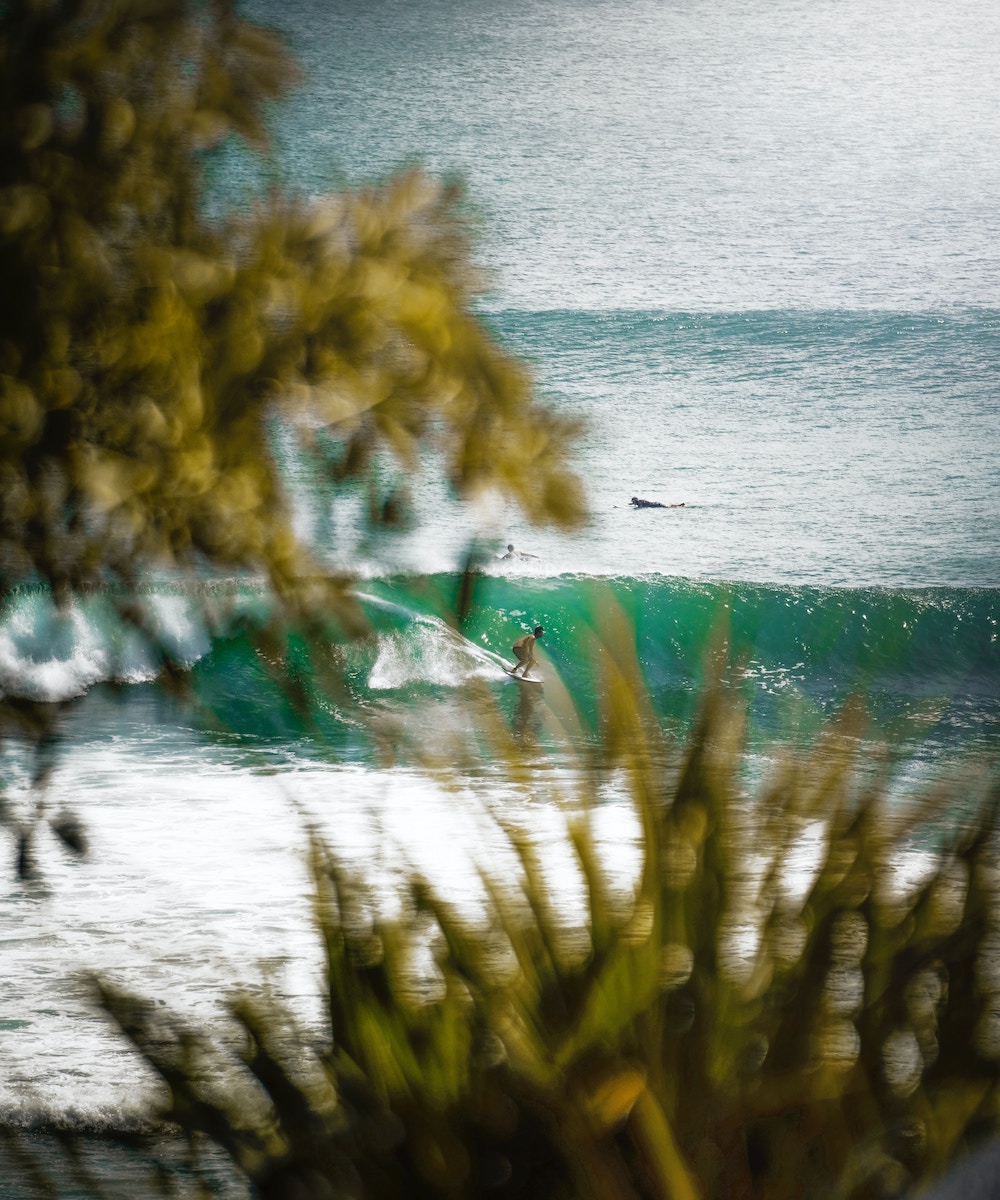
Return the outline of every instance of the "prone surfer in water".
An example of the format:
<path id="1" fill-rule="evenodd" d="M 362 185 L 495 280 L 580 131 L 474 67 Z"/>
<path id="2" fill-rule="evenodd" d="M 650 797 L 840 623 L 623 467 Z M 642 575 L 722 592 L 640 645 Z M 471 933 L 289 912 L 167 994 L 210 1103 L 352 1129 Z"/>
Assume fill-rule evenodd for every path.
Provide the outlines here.
<path id="1" fill-rule="evenodd" d="M 685 507 L 685 502 L 666 505 L 660 502 L 646 500 L 633 496 L 630 501 L 630 506 L 637 508 L 664 508 Z"/>
<path id="2" fill-rule="evenodd" d="M 513 652 L 518 661 L 513 668 L 508 669 L 509 674 L 516 675 L 519 667 L 523 668 L 522 673 L 522 678 L 527 678 L 528 672 L 532 666 L 537 665 L 533 653 L 534 645 L 537 639 L 541 638 L 544 632 L 543 627 L 539 625 L 530 634 L 526 634 L 516 640 L 512 647 Z"/>
<path id="3" fill-rule="evenodd" d="M 501 556 L 502 560 L 527 559 L 538 559 L 537 555 L 527 552 L 516 550 L 513 544 L 508 544 L 506 553 Z"/>

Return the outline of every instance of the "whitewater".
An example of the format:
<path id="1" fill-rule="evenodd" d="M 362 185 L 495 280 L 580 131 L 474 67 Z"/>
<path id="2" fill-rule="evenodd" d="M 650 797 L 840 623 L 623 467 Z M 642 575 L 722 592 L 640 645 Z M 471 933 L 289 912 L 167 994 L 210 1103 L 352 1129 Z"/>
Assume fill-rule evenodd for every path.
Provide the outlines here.
<path id="1" fill-rule="evenodd" d="M 764 776 L 780 749 L 802 749 L 855 692 L 869 703 L 868 750 L 901 745 L 900 792 L 991 762 L 1000 732 L 1000 397 L 1000 161 L 994 153 L 1000 13 L 992 3 L 772 3 L 514 1 L 500 14 L 486 0 L 352 3 L 289 0 L 279 15 L 261 1 L 241 6 L 248 16 L 281 26 L 308 73 L 300 90 L 273 114 L 274 161 L 244 160 L 225 148 L 207 169 L 213 204 L 244 203 L 274 176 L 305 195 L 379 179 L 412 160 L 463 178 L 489 284 L 479 309 L 502 343 L 529 362 L 545 403 L 585 422 L 577 457 L 593 517 L 572 535 L 530 527 L 512 507 L 458 504 L 430 462 L 409 481 L 414 525 L 374 546 L 362 536 L 363 497 L 327 495 L 313 466 L 275 435 L 299 529 L 329 566 L 356 569 L 373 636 L 332 653 L 345 684 L 337 694 L 318 694 L 308 727 L 277 691 L 245 633 L 267 604 L 255 580 L 223 580 L 196 593 L 151 579 L 141 600 L 171 651 L 189 665 L 201 710 L 182 709 L 152 687 L 156 656 L 99 595 L 58 614 L 31 588 L 14 595 L 0 617 L 0 690 L 41 699 L 74 699 L 45 792 L 49 811 L 70 810 L 85 824 L 91 852 L 77 862 L 40 830 L 36 881 L 16 880 L 12 838 L 0 890 L 4 971 L 0 994 L 0 1107 L 13 1119 L 41 1111 L 87 1127 L 121 1127 L 144 1111 L 156 1083 L 93 1006 L 88 976 L 97 970 L 200 1023 L 218 1022 L 228 990 L 264 979 L 310 1023 L 319 1021 L 320 949 L 312 932 L 305 848 L 310 825 L 391 905 L 411 871 L 427 875 L 470 914 L 482 903 L 478 868 L 508 864 L 504 825 L 540 839 L 561 901 L 572 911 L 580 886 L 563 841 L 565 812 L 550 799 L 586 745 L 595 696 L 593 634 L 617 611 L 628 617 L 658 722 L 683 739 L 706 677 L 705 641 L 723 627 L 740 653 L 749 718 L 748 779 Z M 511 785 L 488 758 L 454 773 L 446 790 L 412 763 L 417 750 L 455 761 L 478 737 L 484 688 L 512 730 L 530 725 L 541 741 L 534 779 Z M 514 637 L 541 622 L 546 703 L 561 680 L 585 719 L 568 742 L 500 674 Z M 636 822 L 609 782 L 597 807 L 598 837 L 611 869 L 626 882 L 637 865 Z M 8 744 L 0 764 L 8 809 L 27 821 L 33 808 L 30 756 Z M 444 619 L 468 562 L 478 565 L 471 612 L 458 632 Z M 680 507 L 634 511 L 632 495 Z M 508 542 L 537 557 L 504 562 Z"/>

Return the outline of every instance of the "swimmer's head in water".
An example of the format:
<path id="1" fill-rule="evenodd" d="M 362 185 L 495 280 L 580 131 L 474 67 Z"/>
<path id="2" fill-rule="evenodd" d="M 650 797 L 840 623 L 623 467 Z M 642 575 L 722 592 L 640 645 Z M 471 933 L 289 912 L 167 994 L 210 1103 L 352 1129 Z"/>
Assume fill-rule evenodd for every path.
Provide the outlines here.
<path id="1" fill-rule="evenodd" d="M 540 625 L 534 628 L 533 635 L 536 639 L 543 635 L 544 631 L 543 627 Z"/>
<path id="2" fill-rule="evenodd" d="M 513 552 L 514 550 L 514 545 L 512 544 L 508 544 L 507 547 L 508 552 Z"/>

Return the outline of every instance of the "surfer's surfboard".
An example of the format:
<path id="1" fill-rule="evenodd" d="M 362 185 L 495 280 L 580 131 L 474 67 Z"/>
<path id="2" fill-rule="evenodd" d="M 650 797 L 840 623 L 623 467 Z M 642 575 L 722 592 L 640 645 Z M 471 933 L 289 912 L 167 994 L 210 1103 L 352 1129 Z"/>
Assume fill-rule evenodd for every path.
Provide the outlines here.
<path id="1" fill-rule="evenodd" d="M 540 678 L 534 677 L 525 678 L 520 675 L 515 675 L 508 669 L 506 671 L 508 678 L 524 685 L 541 687 L 543 682 Z"/>

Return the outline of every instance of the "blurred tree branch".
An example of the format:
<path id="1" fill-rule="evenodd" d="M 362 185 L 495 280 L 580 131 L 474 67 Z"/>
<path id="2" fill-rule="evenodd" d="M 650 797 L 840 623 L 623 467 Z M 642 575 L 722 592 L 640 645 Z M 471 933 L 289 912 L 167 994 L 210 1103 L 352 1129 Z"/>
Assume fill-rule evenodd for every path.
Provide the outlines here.
<path id="1" fill-rule="evenodd" d="M 177 0 L 11 0 L 0 19 L 0 431 L 0 597 L 22 581 L 45 580 L 60 598 L 97 583 L 131 586 L 149 568 L 189 569 L 203 565 L 262 572 L 293 614 L 323 613 L 350 628 L 359 622 L 344 581 L 324 575 L 295 531 L 268 437 L 269 419 L 305 415 L 332 428 L 344 447 L 335 482 L 364 477 L 376 454 L 387 452 L 410 468 L 424 444 L 438 447 L 448 479 L 461 498 L 492 491 L 516 501 L 533 521 L 573 525 L 584 515 L 581 489 L 566 460 L 575 426 L 536 404 L 526 369 L 493 342 L 470 308 L 478 283 L 456 189 L 415 170 L 376 187 L 306 203 L 275 192 L 250 212 L 211 222 L 201 210 L 203 154 L 228 137 L 266 148 L 266 106 L 294 81 L 297 69 L 277 35 L 238 19 L 229 0 L 207 5 Z"/>

